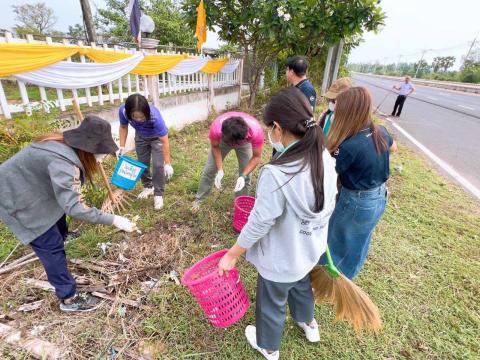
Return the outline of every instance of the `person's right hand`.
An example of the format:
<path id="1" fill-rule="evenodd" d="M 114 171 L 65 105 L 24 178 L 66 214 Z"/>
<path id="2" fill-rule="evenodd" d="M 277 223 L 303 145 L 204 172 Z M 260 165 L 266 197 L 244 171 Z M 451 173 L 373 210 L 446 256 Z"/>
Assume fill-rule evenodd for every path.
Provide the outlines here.
<path id="1" fill-rule="evenodd" d="M 124 146 L 120 146 L 119 149 L 116 154 L 117 156 L 118 157 L 119 157 L 123 155 L 124 155 L 125 151 L 125 147 Z"/>
<path id="2" fill-rule="evenodd" d="M 215 178 L 215 183 L 214 181 L 215 186 L 217 189 L 221 189 L 221 183 L 224 176 L 224 171 L 222 170 L 218 170 L 217 174 Z"/>
<path id="3" fill-rule="evenodd" d="M 133 232 L 134 226 L 134 225 L 130 220 L 126 218 L 121 216 L 115 215 L 114 217 L 113 224 L 114 226 L 123 231 L 128 232 Z"/>

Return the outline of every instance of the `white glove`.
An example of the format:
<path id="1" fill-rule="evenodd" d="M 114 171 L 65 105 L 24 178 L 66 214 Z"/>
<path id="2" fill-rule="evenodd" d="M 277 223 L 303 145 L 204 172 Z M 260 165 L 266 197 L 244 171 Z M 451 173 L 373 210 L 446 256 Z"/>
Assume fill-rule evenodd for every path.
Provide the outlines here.
<path id="1" fill-rule="evenodd" d="M 164 173 L 167 180 L 171 180 L 170 179 L 174 174 L 174 170 L 171 164 L 165 164 L 164 167 Z"/>
<path id="2" fill-rule="evenodd" d="M 118 157 L 122 156 L 125 152 L 125 148 L 124 146 L 120 146 L 116 153 L 117 157 Z"/>
<path id="3" fill-rule="evenodd" d="M 216 175 L 214 184 L 217 189 L 221 189 L 221 182 L 224 176 L 224 172 L 223 170 L 219 170 Z"/>
<path id="4" fill-rule="evenodd" d="M 134 227 L 133 223 L 131 221 L 124 217 L 115 215 L 114 217 L 113 224 L 114 226 L 123 231 L 130 232 L 132 232 Z"/>
<path id="5" fill-rule="evenodd" d="M 234 189 L 235 192 L 238 192 L 242 190 L 245 186 L 245 178 L 242 176 L 240 176 L 237 180 L 236 185 Z"/>

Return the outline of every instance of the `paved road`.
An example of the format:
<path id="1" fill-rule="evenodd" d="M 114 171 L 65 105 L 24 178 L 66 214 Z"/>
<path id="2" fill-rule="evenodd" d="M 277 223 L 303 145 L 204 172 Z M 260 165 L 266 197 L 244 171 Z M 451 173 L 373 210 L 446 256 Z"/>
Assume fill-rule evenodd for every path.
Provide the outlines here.
<path id="1" fill-rule="evenodd" d="M 406 101 L 400 118 L 394 118 L 394 121 L 433 153 L 449 165 L 478 189 L 480 189 L 480 95 L 457 92 L 430 87 L 416 86 L 416 92 L 410 97 Z M 385 100 L 385 98 L 394 85 L 399 85 L 397 81 L 357 74 L 353 76 L 356 85 L 367 87 L 373 93 L 375 108 L 381 103 L 379 110 L 387 114 L 392 112 L 397 94 L 391 92 Z"/>

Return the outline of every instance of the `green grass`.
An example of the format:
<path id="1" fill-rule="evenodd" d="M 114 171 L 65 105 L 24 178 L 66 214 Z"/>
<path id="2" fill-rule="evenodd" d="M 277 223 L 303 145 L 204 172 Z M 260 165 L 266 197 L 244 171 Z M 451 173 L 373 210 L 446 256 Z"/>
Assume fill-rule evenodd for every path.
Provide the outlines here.
<path id="1" fill-rule="evenodd" d="M 346 323 L 333 323 L 333 314 L 329 305 L 317 308 L 316 317 L 321 327 L 322 340 L 319 344 L 309 345 L 288 315 L 281 350 L 282 359 L 476 359 L 480 351 L 478 340 L 480 325 L 479 313 L 480 265 L 480 206 L 461 190 L 442 178 L 417 154 L 401 145 L 399 153 L 392 155 L 392 175 L 389 186 L 391 193 L 387 210 L 375 232 L 367 263 L 356 281 L 378 304 L 384 321 L 384 329 L 377 335 L 356 336 Z M 159 290 L 149 295 L 147 303 L 153 311 L 129 311 L 128 322 L 139 321 L 126 338 L 118 322 L 106 319 L 108 308 L 88 317 L 74 316 L 71 321 L 76 327 L 76 339 L 70 346 L 87 357 L 93 354 L 105 358 L 108 342 L 114 335 L 117 346 L 130 345 L 135 349 L 141 341 L 150 343 L 161 349 L 156 356 L 163 359 L 261 359 L 245 342 L 243 333 L 246 325 L 254 323 L 254 311 L 256 272 L 246 261 L 240 261 L 239 266 L 252 303 L 251 309 L 240 322 L 225 330 L 212 328 L 206 321 L 186 288 L 170 283 L 162 284 Z M 234 244 L 236 235 L 231 228 L 233 193 L 237 163 L 233 153 L 227 157 L 223 192 L 213 191 L 198 214 L 192 214 L 190 208 L 208 152 L 207 123 L 200 123 L 175 133 L 171 140 L 173 163 L 176 174 L 166 187 L 165 209 L 158 213 L 153 211 L 151 201 L 136 201 L 130 213 L 142 215 L 138 225 L 147 233 L 160 225 L 162 229 L 181 227 L 188 230 L 188 237 L 181 239 L 182 256 L 178 261 L 177 271 L 181 273 L 186 268 L 209 253 Z M 119 242 L 121 235 L 111 235 L 111 228 L 83 224 L 81 238 L 67 246 L 68 257 L 101 258 L 97 243 L 106 241 Z M 0 225 L 0 262 L 15 244 L 8 232 Z M 44 337 L 52 341 L 61 341 L 60 327 L 53 326 Z M 55 322 L 59 314 L 53 304 L 49 313 L 41 321 Z M 19 354 L 16 350 L 4 347 L 4 357 Z M 13 299 L 1 299 L 0 304 L 4 309 Z M 270 148 L 266 146 L 264 160 L 268 159 Z M 401 163 L 403 170 L 393 170 Z M 54 303 L 53 294 L 48 297 Z"/>

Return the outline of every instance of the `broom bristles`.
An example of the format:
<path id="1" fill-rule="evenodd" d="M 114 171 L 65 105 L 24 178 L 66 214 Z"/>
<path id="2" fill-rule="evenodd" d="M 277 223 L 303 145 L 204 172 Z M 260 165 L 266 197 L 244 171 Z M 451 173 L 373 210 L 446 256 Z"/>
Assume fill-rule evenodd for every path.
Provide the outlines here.
<path id="1" fill-rule="evenodd" d="M 317 304 L 324 303 L 329 303 L 333 305 L 336 315 L 336 320 L 344 320 L 349 322 L 352 326 L 354 331 L 358 333 L 365 329 L 375 332 L 379 331 L 383 327 L 378 308 L 363 290 L 342 274 L 337 278 L 333 278 L 323 266 L 316 266 L 310 273 L 312 287 L 314 291 L 315 300 Z"/>

